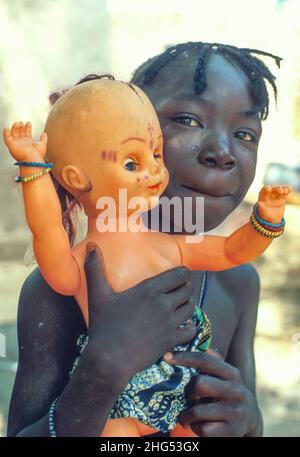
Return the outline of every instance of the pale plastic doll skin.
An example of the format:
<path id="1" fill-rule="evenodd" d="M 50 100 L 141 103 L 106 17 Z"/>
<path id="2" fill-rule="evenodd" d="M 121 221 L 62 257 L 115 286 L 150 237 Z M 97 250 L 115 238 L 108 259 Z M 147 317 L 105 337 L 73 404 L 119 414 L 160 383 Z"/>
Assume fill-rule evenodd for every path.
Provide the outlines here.
<path id="1" fill-rule="evenodd" d="M 48 118 L 44 132 L 37 143 L 32 140 L 31 124 L 15 123 L 12 128 L 4 130 L 4 140 L 11 154 L 16 161 L 54 162 L 53 173 L 58 181 L 80 201 L 88 218 L 88 230 L 86 238 L 75 248 L 71 249 L 62 221 L 60 204 L 50 176 L 46 175 L 33 181 L 22 184 L 27 222 L 32 232 L 35 256 L 43 275 L 51 287 L 61 294 L 75 295 L 88 325 L 87 291 L 84 270 L 85 247 L 88 242 L 97 243 L 105 259 L 110 259 L 109 263 L 105 264 L 107 277 L 116 291 L 125 290 L 145 279 L 177 266 L 184 265 L 191 269 L 224 270 L 255 260 L 273 241 L 261 235 L 248 223 L 228 237 L 206 236 L 198 243 L 186 243 L 185 235 L 173 235 L 157 232 L 119 232 L 117 223 L 115 232 L 98 233 L 97 218 L 101 212 L 95 206 L 100 196 L 110 196 L 117 202 L 119 189 L 127 189 L 127 199 L 143 196 L 149 210 L 153 207 L 155 198 L 162 194 L 168 183 L 168 174 L 163 161 L 163 149 L 162 134 L 156 114 L 148 98 L 140 89 L 118 81 L 96 80 L 77 86 L 58 100 Z M 267 187 L 259 192 L 258 205 L 260 216 L 271 223 L 279 223 L 283 217 L 286 198 L 291 189 L 287 186 Z M 109 420 L 101 436 L 140 436 L 157 431 L 131 418 Z M 197 436 L 189 429 L 183 429 L 179 424 L 173 431 L 173 436 Z M 20 176 L 29 176 L 41 170 L 37 167 L 25 167 L 20 167 Z"/>

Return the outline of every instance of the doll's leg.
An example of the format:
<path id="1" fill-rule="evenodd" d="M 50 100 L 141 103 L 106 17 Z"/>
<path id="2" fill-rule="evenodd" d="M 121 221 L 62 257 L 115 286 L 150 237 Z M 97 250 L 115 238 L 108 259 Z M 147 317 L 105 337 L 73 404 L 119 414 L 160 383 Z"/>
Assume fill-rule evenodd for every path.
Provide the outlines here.
<path id="1" fill-rule="evenodd" d="M 198 437 L 192 430 L 191 428 L 184 428 L 179 424 L 178 423 L 172 431 L 170 431 L 170 437 Z"/>
<path id="2" fill-rule="evenodd" d="M 137 423 L 138 421 L 133 418 L 121 418 L 119 419 L 114 419 L 107 421 L 107 422 L 101 435 L 101 437 L 137 437 L 141 436 Z"/>
<path id="3" fill-rule="evenodd" d="M 138 437 L 146 435 L 157 432 L 158 430 L 154 428 L 148 426 L 140 422 L 134 418 L 122 418 L 118 419 L 108 420 L 100 437 Z"/>

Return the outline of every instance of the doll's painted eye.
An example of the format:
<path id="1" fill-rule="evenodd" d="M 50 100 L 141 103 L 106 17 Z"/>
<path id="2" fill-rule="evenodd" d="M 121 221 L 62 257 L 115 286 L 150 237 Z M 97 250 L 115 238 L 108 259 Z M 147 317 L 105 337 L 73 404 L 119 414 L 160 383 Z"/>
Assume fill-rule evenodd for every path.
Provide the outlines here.
<path id="1" fill-rule="evenodd" d="M 128 158 L 126 159 L 125 160 L 123 166 L 127 171 L 136 171 L 137 169 L 138 164 L 137 163 L 133 158 Z"/>

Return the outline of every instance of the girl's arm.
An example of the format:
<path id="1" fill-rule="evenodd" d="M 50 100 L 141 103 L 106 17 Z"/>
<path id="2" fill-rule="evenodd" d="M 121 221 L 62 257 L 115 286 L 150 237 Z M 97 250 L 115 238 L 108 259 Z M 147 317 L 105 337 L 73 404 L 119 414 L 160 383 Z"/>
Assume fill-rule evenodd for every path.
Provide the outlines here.
<path id="1" fill-rule="evenodd" d="M 174 237 L 177 243 L 181 253 L 182 264 L 191 269 L 224 270 L 229 269 L 254 260 L 264 252 L 273 240 L 264 236 L 257 232 L 250 222 L 235 231 L 230 237 L 212 236 L 207 236 L 199 237 L 199 241 L 197 244 L 195 236 L 188 237 L 180 235 Z M 281 222 L 284 212 L 286 197 L 292 189 L 288 186 L 276 186 L 278 187 L 265 186 L 261 191 L 259 195 L 258 207 L 260 216 L 265 220 L 271 223 L 278 224 Z"/>
<path id="2" fill-rule="evenodd" d="M 75 295 L 80 285 L 80 272 L 76 261 L 72 254 L 68 238 L 63 226 L 61 208 L 57 194 L 50 177 L 48 173 L 32 181 L 22 183 L 26 217 L 30 229 L 33 235 L 33 246 L 36 259 L 43 275 L 51 287 L 59 293 L 66 295 Z M 12 156 L 19 162 L 34 162 L 45 163 L 44 158 L 46 153 L 47 139 L 46 133 L 41 134 L 40 142 L 33 142 L 31 124 L 15 123 L 11 129 L 4 128 L 4 140 Z M 37 166 L 20 166 L 20 177 L 30 176 L 45 169 Z"/>

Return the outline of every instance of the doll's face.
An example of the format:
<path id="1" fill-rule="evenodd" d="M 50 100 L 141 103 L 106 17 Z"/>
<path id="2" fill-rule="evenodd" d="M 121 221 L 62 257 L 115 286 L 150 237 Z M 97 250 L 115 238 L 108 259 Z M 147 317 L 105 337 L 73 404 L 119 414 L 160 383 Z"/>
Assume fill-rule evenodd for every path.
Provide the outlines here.
<path id="1" fill-rule="evenodd" d="M 162 154 L 163 146 L 162 134 L 157 116 L 147 96 L 137 87 L 120 82 L 108 80 L 96 80 L 77 86 L 58 100 L 49 116 L 46 126 L 48 137 L 47 159 L 55 163 L 54 173 L 60 183 L 74 195 L 80 198 L 87 215 L 96 216 L 100 212 L 95 208 L 100 197 L 111 197 L 118 205 L 120 188 L 127 191 L 127 201 L 134 197 L 143 197 L 147 209 L 151 209 L 160 196 L 167 186 L 168 180 L 168 173 L 165 167 Z"/>
<path id="2" fill-rule="evenodd" d="M 124 125 L 118 129 L 118 133 L 113 140 L 106 144 L 102 144 L 94 149 L 93 160 L 86 164 L 85 171 L 88 175 L 92 183 L 92 202 L 103 196 L 108 196 L 112 198 L 118 203 L 120 196 L 119 190 L 125 190 L 127 194 L 127 200 L 137 197 L 143 197 L 145 204 L 149 210 L 158 202 L 158 198 L 166 188 L 168 180 L 168 173 L 163 161 L 162 149 L 163 145 L 162 134 L 158 123 L 153 116 L 148 115 L 140 124 L 138 128 L 134 127 L 134 121 L 131 126 Z M 151 197 L 157 197 L 155 200 Z"/>

